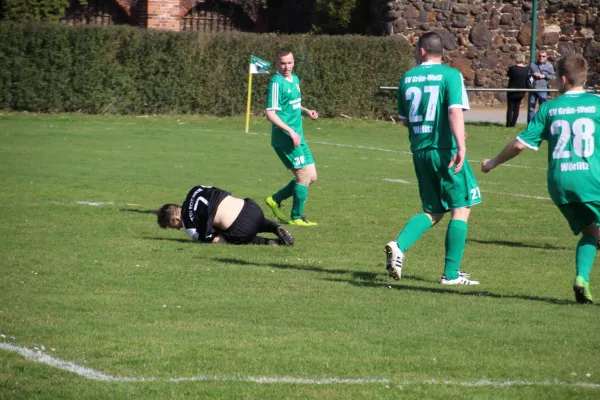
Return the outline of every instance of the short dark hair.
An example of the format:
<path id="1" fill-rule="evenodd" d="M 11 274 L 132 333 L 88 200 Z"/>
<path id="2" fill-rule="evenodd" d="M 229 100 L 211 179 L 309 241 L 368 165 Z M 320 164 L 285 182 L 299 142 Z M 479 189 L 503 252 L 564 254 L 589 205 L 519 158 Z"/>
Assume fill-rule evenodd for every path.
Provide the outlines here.
<path id="1" fill-rule="evenodd" d="M 174 204 L 165 204 L 156 211 L 157 219 L 158 224 L 161 228 L 166 229 L 175 215 L 180 205 Z"/>
<path id="2" fill-rule="evenodd" d="M 428 55 L 439 56 L 443 55 L 443 41 L 440 35 L 435 32 L 427 32 L 419 37 L 417 45 L 418 48 L 424 48 Z"/>
<path id="3" fill-rule="evenodd" d="M 560 59 L 557 64 L 557 74 L 566 78 L 567 87 L 575 87 L 583 85 L 587 79 L 588 67 L 588 63 L 584 57 L 578 54 L 570 54 Z"/>
<path id="4" fill-rule="evenodd" d="M 283 57 L 293 53 L 292 52 L 289 48 L 280 48 L 277 53 L 276 56 L 276 60 L 278 60 L 282 57 Z"/>

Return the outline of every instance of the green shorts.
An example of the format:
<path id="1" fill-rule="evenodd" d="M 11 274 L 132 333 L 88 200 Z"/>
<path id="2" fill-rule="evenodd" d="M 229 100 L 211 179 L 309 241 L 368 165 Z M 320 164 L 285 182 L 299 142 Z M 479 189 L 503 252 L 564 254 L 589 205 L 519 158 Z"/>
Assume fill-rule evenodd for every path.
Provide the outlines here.
<path id="1" fill-rule="evenodd" d="M 303 139 L 298 147 L 292 146 L 294 145 L 273 147 L 276 153 L 287 169 L 298 169 L 314 163 L 315 162 L 312 154 L 306 142 Z"/>
<path id="2" fill-rule="evenodd" d="M 586 227 L 594 223 L 598 224 L 600 221 L 600 202 L 591 202 L 575 203 L 576 202 L 559 205 L 557 206 L 566 219 L 574 235 L 578 235 Z"/>
<path id="3" fill-rule="evenodd" d="M 462 168 L 457 174 L 453 174 L 454 168 L 448 169 L 451 157 L 457 150 L 435 149 L 417 151 L 413 155 L 413 162 L 419 186 L 419 192 L 424 212 L 432 214 L 442 214 L 452 209 L 472 206 L 482 202 L 481 194 L 475 176 L 466 158 Z"/>

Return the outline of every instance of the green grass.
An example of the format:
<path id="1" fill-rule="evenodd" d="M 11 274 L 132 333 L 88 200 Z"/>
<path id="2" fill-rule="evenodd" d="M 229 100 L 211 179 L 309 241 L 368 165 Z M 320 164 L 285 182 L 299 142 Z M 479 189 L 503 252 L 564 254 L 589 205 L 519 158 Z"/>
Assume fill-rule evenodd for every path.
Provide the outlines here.
<path id="1" fill-rule="evenodd" d="M 190 242 L 182 232 L 160 230 L 152 212 L 165 202 L 180 203 L 194 184 L 221 186 L 239 197 L 252 197 L 264 207 L 263 200 L 291 178 L 271 149 L 267 122 L 253 118 L 250 135 L 242 133 L 244 120 L 191 117 L 140 117 L 16 114 L 0 114 L 1 221 L 0 300 L 0 341 L 31 349 L 44 345 L 48 355 L 114 376 L 157 379 L 151 382 L 98 382 L 0 350 L 0 398 L 356 398 L 597 398 L 600 394 L 599 307 L 575 305 L 572 288 L 576 239 L 547 194 L 545 180 L 546 147 L 537 153 L 528 150 L 509 164 L 527 168 L 501 167 L 488 175 L 480 174 L 477 161 L 494 155 L 519 132 L 490 124 L 469 124 L 468 154 L 480 184 L 484 202 L 472 211 L 463 268 L 483 283 L 477 287 L 446 288 L 438 284 L 443 267 L 446 220 L 425 234 L 407 253 L 405 276 L 397 283 L 385 275 L 383 246 L 421 209 L 405 128 L 384 121 L 332 120 L 306 122 L 307 138 L 317 161 L 319 179 L 311 188 L 305 212 L 320 225 L 314 228 L 290 227 L 298 243 L 292 248 L 202 245 Z M 324 385 L 228 381 L 170 382 L 166 380 L 202 375 L 221 377 L 386 378 L 390 383 Z M 508 386 L 468 383 L 520 381 Z M 97 206 L 76 203 L 81 201 L 108 203 Z"/>

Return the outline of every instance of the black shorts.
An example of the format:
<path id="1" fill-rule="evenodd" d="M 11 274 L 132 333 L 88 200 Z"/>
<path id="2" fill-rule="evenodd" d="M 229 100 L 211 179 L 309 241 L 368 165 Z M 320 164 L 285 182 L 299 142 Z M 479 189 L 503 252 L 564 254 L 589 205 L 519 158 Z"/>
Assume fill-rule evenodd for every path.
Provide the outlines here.
<path id="1" fill-rule="evenodd" d="M 244 201 L 244 205 L 237 218 L 227 230 L 222 233 L 227 242 L 233 244 L 246 244 L 251 242 L 261 230 L 263 226 L 265 217 L 263 212 L 259 205 L 253 200 L 247 197 Z"/>

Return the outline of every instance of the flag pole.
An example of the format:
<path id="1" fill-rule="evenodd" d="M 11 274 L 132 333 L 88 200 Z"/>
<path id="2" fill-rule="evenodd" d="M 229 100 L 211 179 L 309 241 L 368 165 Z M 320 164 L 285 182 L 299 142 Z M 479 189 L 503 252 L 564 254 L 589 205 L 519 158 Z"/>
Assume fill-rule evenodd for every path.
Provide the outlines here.
<path id="1" fill-rule="evenodd" d="M 246 118 L 245 133 L 249 133 L 249 122 L 250 116 L 251 102 L 252 82 L 252 75 L 253 75 L 251 71 L 249 71 L 248 84 L 247 106 L 246 114 Z"/>

